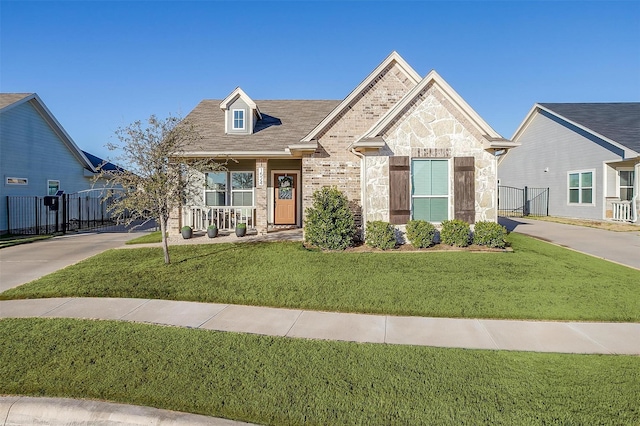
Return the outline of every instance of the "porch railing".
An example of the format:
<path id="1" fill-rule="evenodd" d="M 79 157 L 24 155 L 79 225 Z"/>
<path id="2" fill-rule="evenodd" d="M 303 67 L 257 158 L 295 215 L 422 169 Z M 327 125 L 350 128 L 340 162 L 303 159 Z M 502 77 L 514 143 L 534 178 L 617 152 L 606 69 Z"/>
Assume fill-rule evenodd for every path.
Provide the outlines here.
<path id="1" fill-rule="evenodd" d="M 611 218 L 615 221 L 619 221 L 634 222 L 637 220 L 637 196 L 634 196 L 631 201 L 616 201 L 612 202 L 613 217 Z"/>
<path id="2" fill-rule="evenodd" d="M 251 206 L 244 206 L 240 207 L 232 206 L 184 206 L 182 209 L 182 226 L 190 226 L 197 231 L 206 230 L 210 224 L 215 224 L 219 230 L 231 230 L 235 228 L 237 223 L 245 223 L 248 229 L 254 228 L 255 218 L 255 207 Z"/>

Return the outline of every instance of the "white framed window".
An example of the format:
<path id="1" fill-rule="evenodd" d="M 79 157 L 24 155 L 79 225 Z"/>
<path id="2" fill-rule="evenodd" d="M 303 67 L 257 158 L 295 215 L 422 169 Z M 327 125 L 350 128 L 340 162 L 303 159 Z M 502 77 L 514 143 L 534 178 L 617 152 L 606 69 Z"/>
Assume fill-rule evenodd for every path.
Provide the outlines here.
<path id="1" fill-rule="evenodd" d="M 633 198 L 634 194 L 634 180 L 635 176 L 634 171 L 631 167 L 627 169 L 618 169 L 618 176 L 619 198 L 623 201 L 629 201 Z"/>
<path id="2" fill-rule="evenodd" d="M 254 172 L 231 172 L 231 206 L 253 206 L 254 186 Z"/>
<path id="3" fill-rule="evenodd" d="M 241 130 L 245 129 L 245 111 L 242 109 L 234 109 L 236 110 L 232 110 L 233 120 L 232 128 L 235 130 Z"/>
<path id="4" fill-rule="evenodd" d="M 58 180 L 48 180 L 47 183 L 47 195 L 52 196 L 56 195 L 56 194 L 60 189 L 60 181 Z"/>
<path id="5" fill-rule="evenodd" d="M 576 171 L 568 172 L 568 204 L 573 205 L 595 205 L 595 193 L 594 189 L 595 177 L 595 170 L 587 170 L 585 171 Z"/>
<path id="6" fill-rule="evenodd" d="M 6 177 L 5 182 L 6 185 L 28 185 L 28 178 L 10 177 Z"/>
<path id="7" fill-rule="evenodd" d="M 443 159 L 412 159 L 411 164 L 411 206 L 412 219 L 417 220 L 423 220 L 431 222 L 441 222 L 449 219 L 449 160 Z"/>
<path id="8" fill-rule="evenodd" d="M 205 192 L 204 196 L 205 200 L 205 205 L 210 206 L 223 206 L 227 205 L 227 172 L 210 172 L 205 174 Z"/>
<path id="9" fill-rule="evenodd" d="M 250 171 L 244 171 L 220 172 L 205 172 L 205 188 L 204 195 L 205 205 L 210 206 L 253 206 L 254 200 L 254 172 Z"/>

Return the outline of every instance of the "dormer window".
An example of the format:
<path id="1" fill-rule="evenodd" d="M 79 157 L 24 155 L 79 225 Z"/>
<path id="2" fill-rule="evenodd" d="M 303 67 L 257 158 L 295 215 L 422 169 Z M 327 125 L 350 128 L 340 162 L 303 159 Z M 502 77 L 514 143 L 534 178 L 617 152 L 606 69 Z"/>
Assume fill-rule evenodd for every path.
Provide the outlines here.
<path id="1" fill-rule="evenodd" d="M 244 130 L 245 128 L 245 122 L 244 113 L 245 111 L 241 109 L 237 109 L 233 110 L 233 129 L 236 130 Z"/>

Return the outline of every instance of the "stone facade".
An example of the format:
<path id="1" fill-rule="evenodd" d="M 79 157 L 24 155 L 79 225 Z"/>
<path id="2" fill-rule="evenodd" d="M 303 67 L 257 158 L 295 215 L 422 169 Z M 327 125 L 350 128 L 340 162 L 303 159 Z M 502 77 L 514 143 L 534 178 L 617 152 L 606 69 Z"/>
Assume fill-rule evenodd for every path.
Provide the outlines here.
<path id="1" fill-rule="evenodd" d="M 473 125 L 433 86 L 428 86 L 425 90 L 407 110 L 385 133 L 386 148 L 377 153 L 366 155 L 366 182 L 367 202 L 365 206 L 368 220 L 380 220 L 389 221 L 389 189 L 388 156 L 409 156 L 413 158 L 446 158 L 471 156 L 475 157 L 475 199 L 476 221 L 497 221 L 497 163 L 494 155 L 483 148 L 483 137 Z M 450 179 L 449 195 L 453 197 L 453 179 Z M 453 199 L 451 199 L 449 217 L 453 218 Z M 453 176 L 453 165 L 451 160 L 449 176 Z"/>
<path id="2" fill-rule="evenodd" d="M 303 211 L 312 204 L 312 196 L 315 191 L 325 186 L 335 186 L 346 194 L 352 205 L 352 209 L 359 223 L 362 215 L 361 186 L 361 159 L 349 151 L 350 145 L 355 142 L 416 85 L 408 78 L 395 62 L 386 68 L 379 75 L 331 124 L 318 139 L 318 149 L 312 154 L 304 155 L 302 162 L 302 177 Z"/>

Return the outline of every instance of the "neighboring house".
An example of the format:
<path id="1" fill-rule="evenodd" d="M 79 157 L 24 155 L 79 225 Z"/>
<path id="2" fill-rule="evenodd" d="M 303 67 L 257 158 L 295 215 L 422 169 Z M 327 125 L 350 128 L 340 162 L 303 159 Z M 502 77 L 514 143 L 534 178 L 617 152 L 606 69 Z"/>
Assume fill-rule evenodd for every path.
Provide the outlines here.
<path id="1" fill-rule="evenodd" d="M 395 225 L 403 225 L 413 218 L 438 223 L 448 219 L 459 218 L 471 223 L 482 220 L 497 221 L 497 159 L 493 152 L 511 148 L 517 145 L 499 136 L 434 70 L 423 79 L 394 51 L 377 67 L 342 101 L 254 101 L 239 87 L 223 100 L 204 100 L 186 117 L 200 132 L 203 138 L 196 144 L 187 148 L 186 157 L 227 160 L 228 171 L 205 173 L 198 196 L 184 208 L 180 223 L 175 217 L 170 226 L 175 232 L 183 223 L 201 228 L 215 218 L 219 226 L 230 227 L 237 221 L 245 221 L 260 232 L 290 226 L 299 227 L 303 225 L 305 209 L 311 206 L 313 192 L 325 186 L 335 186 L 346 194 L 359 225 L 374 220 L 388 221 Z"/>
<path id="2" fill-rule="evenodd" d="M 7 196 L 40 196 L 54 195 L 60 191 L 71 193 L 92 188 L 92 179 L 96 170 L 85 154 L 78 147 L 38 96 L 37 94 L 3 93 L 0 97 L 0 172 L 2 180 L 0 187 L 0 233 L 6 233 L 8 229 Z"/>
<path id="3" fill-rule="evenodd" d="M 640 168 L 640 103 L 536 103 L 512 137 L 513 141 L 522 144 L 519 148 L 501 158 L 499 165 L 500 184 L 515 187 L 532 187 L 549 188 L 549 215 L 599 220 L 608 219 L 631 221 L 637 220 L 638 203 L 633 204 L 639 192 Z"/>

